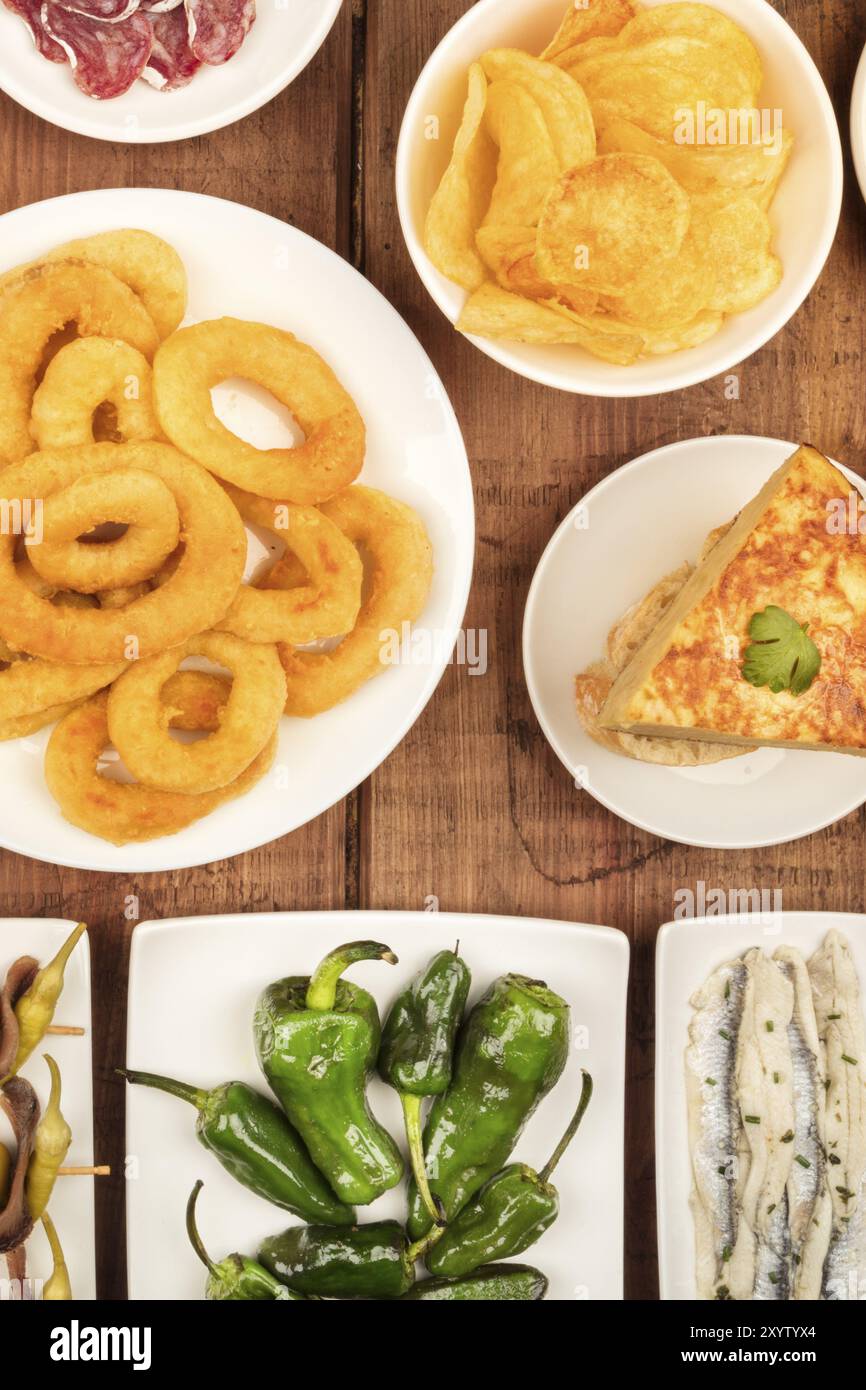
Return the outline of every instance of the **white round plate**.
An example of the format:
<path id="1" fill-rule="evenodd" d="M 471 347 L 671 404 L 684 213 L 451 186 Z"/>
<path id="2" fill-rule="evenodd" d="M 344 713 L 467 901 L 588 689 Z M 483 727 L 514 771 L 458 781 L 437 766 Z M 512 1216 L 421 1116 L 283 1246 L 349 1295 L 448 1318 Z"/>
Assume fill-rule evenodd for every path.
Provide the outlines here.
<path id="1" fill-rule="evenodd" d="M 283 719 L 274 770 L 250 792 L 171 838 L 117 848 L 66 823 L 44 782 L 43 756 L 48 730 L 26 740 L 0 743 L 0 845 L 41 860 L 94 870 L 133 872 L 167 871 L 227 858 L 272 841 L 311 820 L 347 795 L 387 757 L 419 716 L 439 682 L 459 632 L 471 580 L 474 549 L 474 508 L 468 464 L 458 423 L 434 368 L 408 327 L 376 289 L 329 249 L 274 218 L 226 201 L 183 192 L 147 189 L 98 191 L 72 195 L 17 210 L 0 219 L 1 270 L 30 259 L 62 241 L 113 228 L 140 227 L 164 237 L 178 250 L 189 272 L 189 322 L 225 315 L 275 324 L 314 346 L 327 360 L 356 401 L 367 426 L 367 456 L 361 480 L 413 506 L 424 520 L 434 548 L 435 575 L 428 604 L 416 627 L 432 638 L 417 647 L 415 662 L 391 666 L 341 705 L 311 720 Z M 287 425 L 247 386 L 219 387 L 218 408 L 224 420 L 261 447 L 288 442 Z"/>
<path id="2" fill-rule="evenodd" d="M 840 135 L 831 103 L 818 69 L 794 31 L 766 0 L 714 0 L 714 6 L 741 25 L 758 47 L 765 70 L 760 103 L 771 111 L 781 110 L 783 125 L 794 133 L 795 148 L 771 209 L 775 248 L 784 265 L 784 277 L 776 291 L 754 309 L 727 319 L 720 332 L 702 346 L 670 355 L 649 358 L 627 367 L 606 363 L 573 346 L 528 346 L 502 340 L 470 338 L 484 353 L 523 377 L 569 392 L 608 397 L 636 397 L 676 390 L 710 379 L 745 360 L 777 334 L 799 308 L 817 280 L 833 243 L 841 210 L 843 171 Z M 411 258 L 429 294 L 452 323 L 458 321 L 467 293 L 437 271 L 425 252 L 423 238 L 426 210 L 448 162 L 465 100 L 468 66 L 489 48 L 516 46 L 538 54 L 552 38 L 566 8 L 566 0 L 479 0 L 447 34 L 424 67 L 406 109 L 398 149 L 396 180 L 401 225 Z M 430 139 L 431 117 L 438 118 L 439 139 Z M 664 0 L 644 0 L 652 6 Z"/>
<path id="3" fill-rule="evenodd" d="M 34 114 L 67 131 L 116 143 L 149 144 L 187 139 L 229 126 L 265 105 L 297 77 L 319 50 L 337 18 L 343 0 L 258 0 L 257 18 L 238 53 L 223 66 L 203 66 L 188 86 L 171 92 L 160 92 L 141 79 L 123 96 L 102 102 L 84 95 L 74 83 L 70 67 L 47 61 L 37 53 L 26 24 L 0 4 L 0 89 Z"/>
<path id="4" fill-rule="evenodd" d="M 866 48 L 864 48 L 856 73 L 852 96 L 850 131 L 854 166 L 861 192 L 866 200 Z"/>
<path id="5" fill-rule="evenodd" d="M 797 446 L 760 437 L 719 436 L 687 441 L 658 449 L 620 468 L 596 486 L 559 526 L 542 557 L 531 585 L 524 618 L 523 645 L 525 675 L 534 710 L 547 740 L 570 773 L 602 804 L 629 823 L 665 839 L 705 848 L 738 849 L 784 843 L 810 834 L 841 819 L 866 801 L 866 758 L 767 747 L 708 767 L 675 769 L 644 764 L 601 748 L 583 730 L 575 709 L 574 676 L 602 656 L 609 628 L 659 580 L 685 560 L 695 562 L 708 532 L 734 517 Z M 853 484 L 863 491 L 864 479 L 844 468 Z"/>

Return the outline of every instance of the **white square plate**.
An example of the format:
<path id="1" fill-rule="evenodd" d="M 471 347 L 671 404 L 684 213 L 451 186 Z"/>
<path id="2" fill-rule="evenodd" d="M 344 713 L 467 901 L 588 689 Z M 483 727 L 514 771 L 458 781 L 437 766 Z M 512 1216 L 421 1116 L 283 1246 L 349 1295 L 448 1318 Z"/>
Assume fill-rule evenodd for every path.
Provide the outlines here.
<path id="1" fill-rule="evenodd" d="M 689 1203 L 692 1181 L 688 1136 L 685 1085 L 685 1053 L 691 1016 L 690 997 L 718 966 L 758 946 L 772 954 L 783 943 L 811 956 L 832 928 L 847 936 L 862 985 L 866 987 L 866 917 L 857 914 L 769 911 L 765 914 L 707 917 L 675 921 L 664 926 L 658 936 L 656 966 L 656 1155 L 660 1293 L 662 1300 L 694 1300 L 696 1296 L 693 1223 Z"/>
<path id="2" fill-rule="evenodd" d="M 66 1164 L 88 1166 L 93 1164 L 93 1119 L 90 960 L 89 942 L 86 933 L 76 946 L 66 967 L 64 987 L 55 1015 L 55 1024 L 85 1028 L 85 1036 L 47 1036 L 22 1069 L 21 1075 L 33 1084 L 44 1110 L 49 1091 L 49 1075 L 43 1056 L 46 1051 L 56 1060 L 62 1076 L 61 1109 L 74 1134 Z M 94 1223 L 94 1179 L 90 1177 L 59 1178 L 49 1206 L 65 1255 L 75 1300 L 95 1300 L 96 1294 L 95 1228 Z M 76 927 L 73 921 L 9 918 L 0 920 L 0 981 L 16 959 L 28 954 L 45 966 Z M 43 1229 L 39 1224 L 27 1244 L 27 1274 L 33 1280 L 48 1280 L 52 1271 L 52 1260 Z M 7 1117 L 0 1111 L 0 1141 L 8 1144 L 13 1136 Z M 5 1262 L 0 1256 L 0 1276 L 6 1277 Z"/>
<path id="3" fill-rule="evenodd" d="M 565 1074 L 530 1122 L 515 1154 L 539 1168 L 550 1154 L 575 1108 L 583 1065 L 594 1075 L 595 1093 L 581 1131 L 555 1174 L 563 1205 L 560 1219 L 524 1257 L 550 1277 L 550 1299 L 621 1299 L 623 1287 L 623 1152 L 626 1001 L 629 949 L 625 936 L 609 928 L 525 919 L 446 914 L 334 912 L 192 918 L 139 925 L 134 933 L 130 969 L 127 1064 L 209 1087 L 236 1078 L 266 1090 L 253 1049 L 252 1014 L 259 991 L 276 978 L 310 971 L 322 956 L 342 942 L 374 936 L 392 946 L 401 961 L 394 970 L 376 962 L 351 968 L 351 978 L 374 993 L 383 1017 L 396 996 L 435 953 L 456 943 L 474 975 L 470 1006 L 494 978 L 511 970 L 544 979 L 571 1003 L 574 1042 Z M 195 1112 L 183 1102 L 139 1087 L 128 1088 L 127 1147 L 136 1176 L 128 1185 L 128 1269 L 131 1300 L 197 1300 L 203 1296 L 204 1272 L 187 1241 L 184 1225 L 185 1204 L 197 1178 L 205 1180 L 197 1211 L 203 1240 L 216 1259 L 235 1251 L 254 1254 L 260 1240 L 290 1225 L 293 1219 L 236 1184 L 195 1140 Z M 373 1109 L 396 1137 L 403 1131 L 397 1096 L 375 1078 L 371 1090 Z M 358 1213 L 363 1221 L 404 1217 L 405 1200 L 402 1186 Z"/>

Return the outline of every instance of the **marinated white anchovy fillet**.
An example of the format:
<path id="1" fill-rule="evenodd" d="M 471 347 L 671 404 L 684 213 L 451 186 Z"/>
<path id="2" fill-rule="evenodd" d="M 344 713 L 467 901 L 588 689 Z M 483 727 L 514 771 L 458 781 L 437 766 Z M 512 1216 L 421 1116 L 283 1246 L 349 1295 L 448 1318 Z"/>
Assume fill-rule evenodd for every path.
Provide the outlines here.
<path id="1" fill-rule="evenodd" d="M 793 1013 L 794 989 L 779 967 L 758 948 L 745 955 L 746 981 L 736 1063 L 736 1096 L 751 1158 L 748 1177 L 742 1194 L 741 1217 L 737 1246 L 753 1247 L 755 1274 L 752 1290 L 740 1292 L 739 1281 L 732 1282 L 732 1295 L 738 1298 L 787 1298 L 790 1285 L 790 1243 L 782 1211 L 787 1202 L 787 1187 L 793 1160 L 794 1111 L 792 1063 L 788 1032 Z M 736 1246 L 732 1263 L 735 1267 L 739 1252 Z"/>
<path id="2" fill-rule="evenodd" d="M 820 1298 L 824 1265 L 832 1232 L 832 1205 L 827 1177 L 825 1126 L 825 1078 L 810 978 L 804 957 L 798 950 L 784 946 L 775 951 L 775 959 L 794 988 L 794 1010 L 788 1032 L 793 1067 L 794 1122 L 793 1159 L 788 1185 L 788 1218 L 790 1233 L 793 1284 L 790 1296 L 796 1300 L 816 1300 Z"/>
<path id="3" fill-rule="evenodd" d="M 689 1044 L 686 1054 L 686 1080 L 690 1150 L 692 1158 L 693 1184 L 690 1202 L 695 1224 L 698 1296 L 708 1300 L 724 1297 L 730 1283 L 729 1265 L 738 1236 L 738 1188 L 742 1182 L 742 1158 L 748 1166 L 748 1155 L 735 1097 L 735 1064 L 747 967 L 738 959 L 719 967 L 690 1000 L 695 1012 L 689 1028 Z M 754 1272 L 746 1277 L 751 1286 Z"/>
<path id="4" fill-rule="evenodd" d="M 834 930 L 808 964 L 826 1075 L 826 1139 L 829 1184 L 833 1213 L 833 1235 L 825 1267 L 823 1293 L 827 1299 L 854 1299 L 866 1297 L 866 1230 L 864 1182 L 866 1171 L 866 1043 L 859 983 L 847 941 Z"/>

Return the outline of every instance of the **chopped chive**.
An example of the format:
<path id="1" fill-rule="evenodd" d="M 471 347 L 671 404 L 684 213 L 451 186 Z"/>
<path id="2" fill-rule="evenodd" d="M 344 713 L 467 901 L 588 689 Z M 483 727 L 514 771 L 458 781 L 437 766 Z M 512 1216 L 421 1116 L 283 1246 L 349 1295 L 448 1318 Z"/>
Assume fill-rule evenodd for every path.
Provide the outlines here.
<path id="1" fill-rule="evenodd" d="M 829 1154 L 829 1164 L 836 1166 L 841 1165 L 842 1161 L 837 1154 L 833 1153 Z"/>
<path id="2" fill-rule="evenodd" d="M 839 1020 L 843 1017 L 841 1013 L 832 1013 L 827 1015 L 828 1020 Z"/>
<path id="3" fill-rule="evenodd" d="M 771 1283 L 774 1285 L 778 1284 L 779 1280 L 778 1274 L 774 1271 L 770 1271 L 768 1276 Z"/>
<path id="4" fill-rule="evenodd" d="M 774 1204 L 769 1205 L 767 1214 L 771 1216 L 776 1209 L 777 1204 Z"/>
<path id="5" fill-rule="evenodd" d="M 726 1245 L 722 1252 L 722 1262 L 725 1263 L 730 1261 L 732 1257 L 732 1249 L 730 1245 Z"/>
<path id="6" fill-rule="evenodd" d="M 803 1156 L 799 1154 L 795 1156 L 795 1160 L 803 1169 L 810 1169 L 812 1166 L 811 1162 Z"/>
<path id="7" fill-rule="evenodd" d="M 746 1115 L 744 1118 L 745 1123 L 756 1125 L 760 1124 L 761 1120 L 760 1116 L 756 1116 Z"/>
<path id="8" fill-rule="evenodd" d="M 837 1186 L 835 1189 L 840 1195 L 845 1202 L 853 1199 L 856 1194 L 843 1186 Z"/>
<path id="9" fill-rule="evenodd" d="M 719 1036 L 723 1038 L 724 1040 L 729 1041 L 731 1040 L 731 1034 L 725 1029 L 719 1029 Z"/>
<path id="10" fill-rule="evenodd" d="M 768 1020 L 765 1025 L 767 1033 L 773 1033 L 775 1026 L 773 1020 Z"/>
<path id="11" fill-rule="evenodd" d="M 785 1144 L 793 1142 L 795 1135 L 793 1131 L 789 1130 L 786 1134 L 781 1137 L 781 1142 Z"/>
<path id="12" fill-rule="evenodd" d="M 726 983 L 724 994 L 724 999 L 729 1000 L 731 996 L 731 983 L 729 979 Z"/>
<path id="13" fill-rule="evenodd" d="M 715 1087 L 718 1084 L 714 1077 L 706 1077 L 705 1080 L 705 1084 Z"/>
<path id="14" fill-rule="evenodd" d="M 857 1059 L 856 1059 L 845 1054 L 842 1054 L 842 1060 L 850 1065 L 858 1065 Z"/>
<path id="15" fill-rule="evenodd" d="M 774 1084 L 780 1084 L 781 1078 L 779 1071 L 774 1071 L 773 1076 Z"/>

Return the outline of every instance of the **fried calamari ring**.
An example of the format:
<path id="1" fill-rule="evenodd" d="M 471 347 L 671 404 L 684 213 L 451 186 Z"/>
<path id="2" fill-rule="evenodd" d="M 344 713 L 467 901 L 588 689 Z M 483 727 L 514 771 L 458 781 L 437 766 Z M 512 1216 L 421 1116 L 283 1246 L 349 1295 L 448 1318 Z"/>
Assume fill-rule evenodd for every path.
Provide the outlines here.
<path id="1" fill-rule="evenodd" d="M 46 750 L 45 767 L 46 781 L 65 818 L 79 828 L 117 845 L 147 841 L 176 833 L 230 800 L 246 793 L 266 774 L 274 758 L 277 741 L 275 734 L 238 779 L 217 791 L 201 795 L 184 795 L 116 781 L 100 775 L 97 766 L 109 742 L 106 693 L 102 693 L 68 714 L 53 731 Z M 228 681 L 198 672 L 182 672 L 167 685 L 166 693 L 175 712 L 172 721 L 174 727 L 218 730 L 220 711 L 229 689 Z M 213 682 L 209 696 L 203 693 L 203 681 Z"/>
<path id="2" fill-rule="evenodd" d="M 282 643 L 278 648 L 287 679 L 286 714 L 308 718 L 331 708 L 353 694 L 362 684 L 385 669 L 382 657 L 385 634 L 402 634 L 402 624 L 414 621 L 424 608 L 433 577 L 432 548 L 422 521 L 411 508 L 382 493 L 363 486 L 351 487 L 320 508 L 355 544 L 363 546 L 370 562 L 367 593 L 354 628 L 336 649 L 327 653 L 300 653 Z"/>
<path id="3" fill-rule="evenodd" d="M 63 244 L 29 265 L 6 273 L 0 280 L 0 292 L 23 271 L 43 264 L 67 260 L 78 260 L 107 269 L 138 295 L 151 317 L 161 338 L 166 337 L 178 327 L 185 314 L 187 298 L 187 277 L 183 262 L 172 246 L 154 234 L 138 229 L 124 229 L 102 233 Z"/>
<path id="4" fill-rule="evenodd" d="M 85 475 L 43 501 L 43 539 L 28 538 L 27 550 L 32 566 L 45 581 L 85 595 L 140 583 L 154 574 L 177 547 L 180 536 L 180 519 L 173 492 L 157 475 L 132 467 L 107 474 Z M 77 538 L 108 523 L 122 523 L 129 528 L 115 539 L 86 541 Z"/>
<path id="5" fill-rule="evenodd" d="M 54 334 L 74 321 L 81 336 L 98 335 L 125 340 L 149 359 L 155 352 L 159 339 L 151 317 L 133 291 L 107 269 L 81 263 L 61 262 L 35 268 L 11 282 L 0 295 L 0 463 L 11 463 L 33 452 L 35 445 L 30 429 L 31 407 L 45 350 Z"/>
<path id="6" fill-rule="evenodd" d="M 142 469 L 156 475 L 171 490 L 180 515 L 183 549 L 175 569 L 164 583 L 121 609 L 74 610 L 55 607 L 50 601 L 31 592 L 14 563 L 15 536 L 0 535 L 0 635 L 13 647 L 50 660 L 82 665 L 149 657 L 212 627 L 224 616 L 242 583 L 247 544 L 242 520 L 222 488 L 202 469 L 167 445 L 152 442 L 131 444 L 97 444 L 76 450 L 40 453 L 3 472 L 3 492 L 8 500 L 50 497 L 86 474 L 109 474 L 123 468 Z"/>
<path id="7" fill-rule="evenodd" d="M 229 634 L 205 633 L 163 654 L 135 664 L 117 680 L 108 697 L 108 719 L 110 738 L 131 773 L 140 783 L 156 789 L 189 794 L 202 794 L 219 789 L 237 778 L 259 754 L 277 728 L 285 701 L 285 679 L 275 645 L 251 644 Z M 171 737 L 168 727 L 172 711 L 160 699 L 164 686 L 185 658 L 202 657 L 233 672 L 232 690 L 221 716 L 219 729 L 208 738 L 184 745 Z"/>
<path id="8" fill-rule="evenodd" d="M 94 418 L 99 407 L 109 404 L 115 412 L 117 433 L 124 441 L 153 440 L 161 437 L 152 402 L 152 371 L 146 357 L 126 342 L 93 336 L 78 339 L 62 348 L 50 362 L 32 403 L 31 431 L 39 449 L 76 447 L 94 442 Z"/>
<path id="9" fill-rule="evenodd" d="M 339 636 L 352 630 L 360 608 L 363 568 L 357 549 L 319 509 L 269 501 L 226 485 L 226 489 L 245 521 L 277 535 L 301 564 L 306 577 L 304 585 L 287 590 L 267 590 L 244 584 L 224 619 L 217 625 L 218 630 L 229 632 L 252 642 L 285 642 L 296 647 Z"/>
<path id="10" fill-rule="evenodd" d="M 126 670 L 126 662 L 84 667 L 50 662 L 39 659 L 17 659 L 5 669 L 0 670 L 0 723 L 29 717 L 42 711 L 68 703 L 73 704 L 87 698 L 111 683 Z"/>
<path id="11" fill-rule="evenodd" d="M 153 364 L 156 411 L 163 431 L 181 449 L 218 476 L 251 493 L 307 505 L 323 501 L 355 480 L 362 467 L 365 453 L 365 426 L 353 401 L 324 360 L 312 349 L 284 330 L 226 317 L 181 329 L 162 345 Z M 290 449 L 260 450 L 238 438 L 217 419 L 211 397 L 211 388 L 235 376 L 258 383 L 289 408 L 306 436 L 304 443 Z"/>

